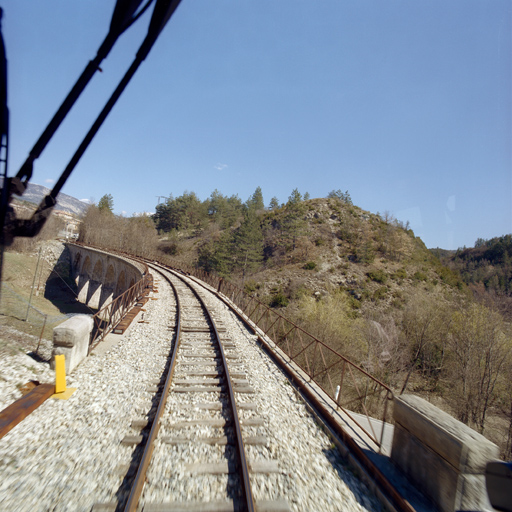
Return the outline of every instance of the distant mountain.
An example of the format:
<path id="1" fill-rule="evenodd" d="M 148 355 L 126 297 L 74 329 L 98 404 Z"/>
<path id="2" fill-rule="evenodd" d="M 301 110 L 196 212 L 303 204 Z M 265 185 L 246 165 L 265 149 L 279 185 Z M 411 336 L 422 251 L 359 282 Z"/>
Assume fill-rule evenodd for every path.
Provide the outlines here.
<path id="1" fill-rule="evenodd" d="M 66 194 L 61 193 L 58 195 L 57 204 L 54 210 L 63 211 L 78 216 L 83 216 L 89 205 L 86 203 Z M 19 199 L 32 203 L 39 204 L 43 197 L 47 195 L 51 190 L 43 186 L 32 183 L 29 184 L 23 196 L 13 196 Z"/>

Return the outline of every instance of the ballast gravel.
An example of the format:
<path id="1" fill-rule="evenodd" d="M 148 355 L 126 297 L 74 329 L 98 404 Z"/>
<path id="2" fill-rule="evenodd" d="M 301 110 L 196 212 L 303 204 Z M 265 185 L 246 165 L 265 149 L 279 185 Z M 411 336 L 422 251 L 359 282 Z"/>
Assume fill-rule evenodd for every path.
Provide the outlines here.
<path id="1" fill-rule="evenodd" d="M 174 298 L 169 285 L 155 274 L 159 290 L 145 306 L 146 311 L 109 350 L 94 353 L 81 363 L 67 378 L 67 386 L 77 389 L 68 400 L 49 399 L 0 440 L 0 510 L 7 512 L 68 511 L 89 511 L 97 503 L 115 503 L 124 492 L 123 482 L 135 448 L 121 444 L 124 437 L 138 433 L 131 428 L 131 421 L 145 416 L 151 407 L 154 393 L 148 391 L 161 376 L 173 341 L 175 308 Z M 380 511 L 382 506 L 363 483 L 346 467 L 329 439 L 317 425 L 302 400 L 283 374 L 257 345 L 255 336 L 213 295 L 203 292 L 218 321 L 227 329 L 223 336 L 232 340 L 239 359 L 231 363 L 233 371 L 244 371 L 255 394 L 237 394 L 237 403 L 250 402 L 257 404 L 257 411 L 243 410 L 240 419 L 263 418 L 263 426 L 246 427 L 247 435 L 265 435 L 266 445 L 247 447 L 248 458 L 276 461 L 278 473 L 251 475 L 251 482 L 256 500 L 285 499 L 293 511 Z M 219 486 L 227 489 L 231 475 L 213 478 L 209 475 L 190 476 L 185 465 L 212 454 L 219 460 L 227 449 L 191 443 L 177 445 L 170 460 L 158 455 L 155 461 L 159 470 L 149 472 L 149 481 L 158 483 L 146 499 L 153 503 L 215 500 L 219 494 Z M 0 360 L 0 409 L 21 395 L 18 386 L 31 378 L 50 383 L 54 376 L 47 363 L 37 362 L 25 354 L 3 354 Z M 218 413 L 202 410 L 181 402 L 185 397 L 171 394 L 169 409 L 175 408 L 176 418 L 218 417 Z M 217 400 L 201 392 L 194 403 Z M 202 435 L 209 435 L 207 428 Z"/>

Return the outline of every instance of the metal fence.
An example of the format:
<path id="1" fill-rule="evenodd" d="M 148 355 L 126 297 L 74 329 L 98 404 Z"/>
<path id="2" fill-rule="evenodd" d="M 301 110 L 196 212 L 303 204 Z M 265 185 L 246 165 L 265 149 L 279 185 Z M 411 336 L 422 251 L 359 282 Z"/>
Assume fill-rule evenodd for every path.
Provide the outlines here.
<path id="1" fill-rule="evenodd" d="M 9 284 L 1 282 L 0 307 L 0 315 L 18 320 L 24 322 L 32 328 L 33 334 L 39 337 L 39 344 L 45 333 L 48 335 L 55 326 L 67 319 L 70 316 L 65 314 L 53 315 L 49 315 L 44 313 L 30 303 L 27 299 L 15 292 Z"/>
<path id="2" fill-rule="evenodd" d="M 105 305 L 93 315 L 94 324 L 89 346 L 89 352 L 112 331 L 123 319 L 136 303 L 144 297 L 152 287 L 153 279 L 148 267 L 143 261 L 137 259 L 137 262 L 142 265 L 142 269 L 143 277 L 130 288 Z M 72 244 L 92 249 L 109 254 L 115 254 L 123 259 L 129 258 L 133 263 L 134 257 L 121 251 L 109 250 L 92 245 L 74 241 Z"/>
<path id="3" fill-rule="evenodd" d="M 140 280 L 122 294 L 115 298 L 109 303 L 105 305 L 93 316 L 94 324 L 90 342 L 89 351 L 93 349 L 99 342 L 117 326 L 136 303 L 141 300 L 149 291 L 152 287 L 153 279 L 146 266 L 146 271 Z"/>

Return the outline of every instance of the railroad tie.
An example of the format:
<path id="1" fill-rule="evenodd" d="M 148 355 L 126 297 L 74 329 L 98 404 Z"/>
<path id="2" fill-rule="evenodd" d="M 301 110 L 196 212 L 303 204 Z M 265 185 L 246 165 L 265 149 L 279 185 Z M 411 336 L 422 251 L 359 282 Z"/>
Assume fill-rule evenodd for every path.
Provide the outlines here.
<path id="1" fill-rule="evenodd" d="M 223 418 L 219 419 L 214 419 L 209 418 L 205 419 L 188 420 L 178 421 L 169 425 L 168 428 L 176 429 L 197 426 L 209 426 L 215 428 L 221 428 L 232 422 Z"/>
<path id="2" fill-rule="evenodd" d="M 179 404 L 179 407 L 183 409 L 192 409 L 196 408 L 206 410 L 222 410 L 222 404 L 219 402 L 215 402 L 211 403 L 207 403 L 187 404 Z"/>
<path id="3" fill-rule="evenodd" d="M 129 436 L 125 436 L 121 441 L 121 445 L 122 444 L 126 446 L 134 446 L 140 444 L 142 441 L 144 436 L 142 435 L 127 435 Z"/>
<path id="4" fill-rule="evenodd" d="M 185 471 L 195 474 L 228 474 L 232 472 L 227 461 L 215 463 L 193 463 L 185 464 Z M 249 467 L 252 473 L 263 474 L 276 473 L 280 472 L 277 461 L 268 460 L 258 460 L 256 461 L 249 461 Z"/>
<path id="5" fill-rule="evenodd" d="M 174 445 L 188 443 L 199 442 L 211 445 L 235 445 L 235 441 L 231 436 L 228 440 L 228 436 L 208 437 L 204 437 L 191 439 L 184 437 L 177 437 L 165 436 L 161 438 L 163 443 Z M 244 439 L 244 445 L 267 445 L 268 439 L 263 436 L 249 436 Z"/>
<path id="6" fill-rule="evenodd" d="M 174 502 L 159 504 L 146 504 L 144 507 L 144 512 L 232 512 L 239 510 L 231 500 L 224 502 Z M 274 501 L 266 500 L 256 500 L 255 505 L 257 512 L 292 512 L 286 500 L 279 499 Z M 96 512 L 104 512 L 99 510 Z"/>

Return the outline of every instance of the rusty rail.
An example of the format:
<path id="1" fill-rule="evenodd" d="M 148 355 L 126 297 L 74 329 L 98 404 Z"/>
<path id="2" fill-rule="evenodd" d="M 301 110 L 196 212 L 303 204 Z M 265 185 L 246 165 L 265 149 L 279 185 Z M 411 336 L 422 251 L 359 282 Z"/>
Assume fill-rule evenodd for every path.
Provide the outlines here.
<path id="1" fill-rule="evenodd" d="M 146 478 L 146 473 L 150 463 L 156 438 L 157 438 L 160 426 L 160 420 L 163 415 L 170 390 L 175 369 L 177 356 L 181 340 L 181 306 L 178 293 L 173 283 L 168 279 L 175 297 L 177 313 L 176 320 L 176 336 L 174 346 L 170 355 L 171 359 L 156 412 L 152 422 L 149 434 L 138 469 L 131 487 L 130 493 L 124 508 L 124 512 L 136 512 L 143 489 Z"/>
<path id="2" fill-rule="evenodd" d="M 144 448 L 143 454 L 126 503 L 123 508 L 124 512 L 135 512 L 138 508 L 139 501 L 141 496 L 146 478 L 146 473 L 150 463 L 156 439 L 159 431 L 161 418 L 164 412 L 174 373 L 178 351 L 180 347 L 181 337 L 181 308 L 178 291 L 170 279 L 164 276 L 172 287 L 177 306 L 177 318 L 176 339 L 171 356 L 171 361 L 156 413 L 152 423 L 150 432 Z M 214 335 L 218 343 L 220 353 L 228 390 L 228 397 L 232 413 L 237 447 L 237 464 L 241 473 L 243 501 L 242 510 L 249 512 L 255 512 L 255 506 L 249 476 L 249 469 L 245 451 L 232 383 L 229 373 L 226 357 L 215 322 L 204 301 L 194 288 L 179 275 L 173 272 L 176 277 L 183 281 L 191 290 L 204 308 L 211 324 Z"/>
<path id="3" fill-rule="evenodd" d="M 222 294 L 234 304 L 267 336 L 286 354 L 290 361 L 298 365 L 308 378 L 335 402 L 337 410 L 342 410 L 381 450 L 385 425 L 388 420 L 388 402 L 393 399 L 393 391 L 384 383 L 317 338 L 254 297 L 250 296 L 242 289 L 226 280 L 180 262 L 172 261 L 170 266 L 181 272 L 195 276 Z M 382 422 L 380 432 L 376 432 L 374 422 L 375 418 Z M 360 418 L 354 414 L 359 414 L 366 418 L 367 425 L 363 425 Z M 127 253 L 118 253 L 129 258 Z"/>
<path id="4" fill-rule="evenodd" d="M 388 421 L 388 402 L 393 399 L 393 391 L 385 384 L 323 342 L 254 297 L 250 296 L 237 286 L 225 280 L 198 269 L 173 261 L 173 267 L 200 279 L 222 294 L 234 304 L 267 336 L 284 352 L 291 362 L 297 364 L 306 375 L 314 383 L 335 402 L 337 410 L 342 410 L 381 450 L 386 422 Z M 375 419 L 382 420 L 380 432 L 376 432 Z M 361 420 L 357 413 L 366 418 L 366 426 Z"/>
<path id="5" fill-rule="evenodd" d="M 211 324 L 218 344 L 227 386 L 228 398 L 232 412 L 237 451 L 237 465 L 241 474 L 244 509 L 247 512 L 253 512 L 256 510 L 249 475 L 249 468 L 244 445 L 241 428 L 232 382 L 230 375 L 225 352 L 214 319 L 204 301 L 193 287 L 189 287 L 203 306 Z M 177 276 L 185 282 L 178 274 Z"/>
<path id="6" fill-rule="evenodd" d="M 38 385 L 27 394 L 10 405 L 0 412 L 0 439 L 37 408 L 46 400 L 55 393 L 55 386 L 52 384 L 43 384 Z"/>

